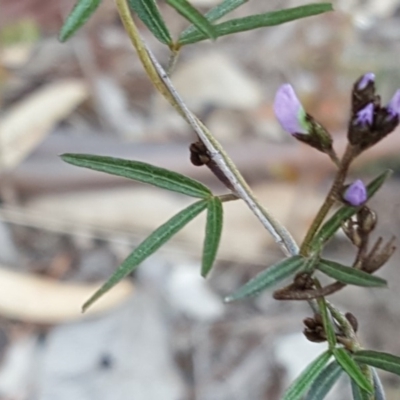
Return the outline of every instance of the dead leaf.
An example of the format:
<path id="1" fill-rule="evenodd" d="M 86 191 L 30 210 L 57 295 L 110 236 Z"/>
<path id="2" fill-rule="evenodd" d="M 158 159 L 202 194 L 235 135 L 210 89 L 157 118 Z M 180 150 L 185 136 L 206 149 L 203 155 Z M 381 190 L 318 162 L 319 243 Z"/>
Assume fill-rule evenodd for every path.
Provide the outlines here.
<path id="1" fill-rule="evenodd" d="M 82 317 L 81 309 L 82 305 L 103 283 L 87 284 L 82 284 L 67 282 L 61 282 L 53 279 L 32 274 L 14 272 L 6 268 L 0 267 L 0 313 L 3 317 L 38 323 L 51 324 L 64 322 Z M 91 315 L 100 313 L 111 309 L 129 298 L 132 293 L 133 285 L 128 281 L 123 281 L 115 288 L 96 302 L 84 315 Z"/>
<path id="2" fill-rule="evenodd" d="M 43 139 L 46 135 L 50 133 L 55 124 L 59 122 L 71 113 L 88 95 L 88 91 L 83 81 L 76 79 L 67 79 L 46 85 L 9 109 L 0 121 L 0 171 L 11 169 L 18 165 Z"/>

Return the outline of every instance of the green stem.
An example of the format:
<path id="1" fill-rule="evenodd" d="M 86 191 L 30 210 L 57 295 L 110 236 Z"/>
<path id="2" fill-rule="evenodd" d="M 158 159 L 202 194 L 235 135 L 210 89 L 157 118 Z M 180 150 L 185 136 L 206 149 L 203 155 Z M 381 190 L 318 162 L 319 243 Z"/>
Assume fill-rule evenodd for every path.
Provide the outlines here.
<path id="1" fill-rule="evenodd" d="M 335 202 L 339 193 L 342 188 L 344 182 L 348 172 L 349 167 L 351 163 L 354 158 L 354 154 L 353 147 L 349 144 L 347 147 L 340 163 L 339 169 L 336 175 L 335 179 L 327 196 L 325 200 L 317 214 L 306 235 L 301 246 L 300 250 L 300 254 L 307 256 L 310 244 L 326 216 Z"/>
<path id="2" fill-rule="evenodd" d="M 180 54 L 180 48 L 173 48 L 169 59 L 168 61 L 167 72 L 170 77 L 174 70 Z"/>
<path id="3" fill-rule="evenodd" d="M 350 346 L 349 350 L 353 351 L 360 350 L 361 347 L 356 334 L 352 326 L 344 314 L 339 311 L 335 306 L 328 301 L 326 301 L 327 306 L 329 309 L 333 317 L 339 325 L 346 338 L 350 340 Z"/>

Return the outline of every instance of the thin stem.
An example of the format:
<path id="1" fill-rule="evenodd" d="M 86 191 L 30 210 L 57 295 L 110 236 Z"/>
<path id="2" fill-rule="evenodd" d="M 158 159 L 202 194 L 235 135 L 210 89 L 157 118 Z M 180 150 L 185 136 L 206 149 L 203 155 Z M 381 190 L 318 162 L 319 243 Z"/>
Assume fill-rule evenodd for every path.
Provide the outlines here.
<path id="1" fill-rule="evenodd" d="M 178 49 L 172 49 L 172 51 L 169 59 L 168 62 L 167 72 L 169 76 L 171 76 L 174 70 L 180 54 L 180 48 L 176 48 Z"/>
<path id="2" fill-rule="evenodd" d="M 348 171 L 350 165 L 354 157 L 353 147 L 349 144 L 347 147 L 345 152 L 340 163 L 339 169 L 337 173 L 334 181 L 329 192 L 328 193 L 326 198 L 309 229 L 304 239 L 300 249 L 300 254 L 307 256 L 309 246 L 316 233 L 324 220 L 327 214 L 335 202 L 337 198 L 338 194 L 342 187 Z"/>
<path id="3" fill-rule="evenodd" d="M 227 194 L 219 195 L 218 197 L 221 201 L 222 202 L 227 202 L 237 200 L 240 198 L 235 195 L 236 194 L 231 193 Z"/>
<path id="4" fill-rule="evenodd" d="M 335 282 L 320 289 L 300 290 L 293 290 L 290 286 L 280 289 L 276 290 L 273 294 L 274 299 L 279 300 L 289 300 L 302 301 L 307 300 L 307 301 L 330 295 L 342 289 L 347 285 L 340 282 Z"/>

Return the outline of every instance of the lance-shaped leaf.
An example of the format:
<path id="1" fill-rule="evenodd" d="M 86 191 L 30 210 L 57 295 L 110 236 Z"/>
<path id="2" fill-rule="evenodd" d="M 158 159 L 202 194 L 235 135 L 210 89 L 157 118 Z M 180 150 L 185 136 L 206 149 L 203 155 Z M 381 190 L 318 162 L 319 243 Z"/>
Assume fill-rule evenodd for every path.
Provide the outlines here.
<path id="1" fill-rule="evenodd" d="M 83 154 L 65 154 L 61 156 L 64 161 L 73 165 L 78 166 L 119 176 L 145 183 L 172 191 L 199 198 L 204 198 L 212 195 L 211 191 L 205 186 L 199 182 L 178 173 L 148 164 L 142 162 L 103 156 Z"/>
<path id="2" fill-rule="evenodd" d="M 298 19 L 319 14 L 333 10 L 331 3 L 316 3 L 303 6 L 259 14 L 231 20 L 218 24 L 214 25 L 215 32 L 217 37 L 264 27 L 277 25 Z M 184 45 L 201 41 L 207 39 L 207 35 L 199 31 L 187 35 L 179 40 L 180 45 Z"/>
<path id="3" fill-rule="evenodd" d="M 211 23 L 216 21 L 234 10 L 249 0 L 224 0 L 223 2 L 214 7 L 203 16 Z M 191 25 L 181 33 L 179 37 L 179 41 L 184 40 L 188 36 L 192 35 L 193 33 L 197 33 L 200 31 L 193 25 Z"/>
<path id="4" fill-rule="evenodd" d="M 341 365 L 344 370 L 356 384 L 369 393 L 373 393 L 373 389 L 372 385 L 362 371 L 360 367 L 349 354 L 344 348 L 333 348 L 333 354 L 337 362 Z"/>
<path id="5" fill-rule="evenodd" d="M 304 257 L 297 255 L 280 261 L 257 275 L 252 279 L 240 288 L 233 294 L 225 298 L 225 302 L 229 302 L 258 294 L 262 291 L 271 287 L 300 270 L 304 263 Z"/>
<path id="6" fill-rule="evenodd" d="M 290 386 L 286 391 L 282 399 L 283 400 L 298 400 L 302 399 L 304 394 L 310 387 L 317 378 L 321 372 L 321 371 L 328 362 L 331 357 L 331 353 L 327 351 L 323 353 L 312 362 L 306 368 L 301 374 Z"/>
<path id="7" fill-rule="evenodd" d="M 194 7 L 186 0 L 166 0 L 167 3 L 190 22 L 198 29 L 199 33 L 205 35 L 206 38 L 216 39 L 217 36 L 214 27 L 204 15 L 203 15 Z"/>
<path id="8" fill-rule="evenodd" d="M 328 341 L 330 349 L 334 348 L 336 344 L 336 337 L 334 329 L 330 315 L 327 308 L 326 302 L 324 297 L 321 297 L 317 299 L 317 300 L 319 308 L 322 318 L 327 341 Z M 318 282 L 319 287 L 320 289 L 320 286 Z"/>
<path id="9" fill-rule="evenodd" d="M 358 362 L 366 364 L 395 374 L 400 375 L 400 357 L 392 355 L 387 353 L 368 350 L 359 350 L 354 355 L 354 359 Z"/>
<path id="10" fill-rule="evenodd" d="M 347 220 L 357 213 L 360 207 L 344 206 L 337 210 L 334 214 L 320 229 L 316 235 L 311 246 L 315 251 L 321 248 L 323 244 L 327 242 L 338 230 L 341 226 L 343 222 Z M 385 181 L 391 174 L 393 172 L 391 170 L 387 170 L 372 181 L 368 184 L 367 188 L 368 198 L 369 199 L 378 191 Z"/>
<path id="11" fill-rule="evenodd" d="M 70 38 L 82 25 L 84 25 L 89 18 L 94 12 L 100 4 L 102 0 L 78 0 L 71 12 L 68 16 L 62 27 L 60 31 L 59 38 L 60 41 L 63 42 Z"/>
<path id="12" fill-rule="evenodd" d="M 383 279 L 369 274 L 363 271 L 348 267 L 333 261 L 321 259 L 317 266 L 317 269 L 340 282 L 348 284 L 366 287 L 383 287 L 387 286 L 387 282 Z"/>
<path id="13" fill-rule="evenodd" d="M 371 396 L 366 391 L 359 387 L 355 381 L 351 380 L 351 386 L 352 390 L 353 400 L 371 400 Z"/>
<path id="14" fill-rule="evenodd" d="M 304 399 L 305 400 L 323 400 L 338 380 L 341 375 L 343 371 L 342 367 L 335 360 L 328 365 L 324 368 L 321 371 L 317 377 L 312 384 Z"/>
<path id="15" fill-rule="evenodd" d="M 169 45 L 173 42 L 169 31 L 165 23 L 157 5 L 154 0 L 127 0 L 130 7 L 138 16 L 141 20 L 148 28 L 159 41 L 165 44 Z"/>
<path id="16" fill-rule="evenodd" d="M 206 277 L 213 265 L 218 249 L 222 231 L 223 223 L 223 208 L 221 200 L 217 197 L 213 197 L 208 201 L 207 214 L 206 231 L 203 249 L 201 276 Z"/>
<path id="17" fill-rule="evenodd" d="M 186 208 L 174 216 L 149 235 L 123 262 L 109 279 L 83 306 L 83 312 L 97 300 L 125 277 L 132 272 L 148 257 L 156 251 L 188 223 L 201 213 L 207 206 L 208 200 L 201 200 Z"/>

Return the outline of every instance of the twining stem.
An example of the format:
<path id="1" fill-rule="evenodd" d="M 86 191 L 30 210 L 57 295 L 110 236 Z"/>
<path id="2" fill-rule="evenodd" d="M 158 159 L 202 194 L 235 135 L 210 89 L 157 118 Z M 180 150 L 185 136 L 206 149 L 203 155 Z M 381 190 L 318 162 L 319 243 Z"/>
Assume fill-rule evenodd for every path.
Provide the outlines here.
<path id="1" fill-rule="evenodd" d="M 175 89 L 167 74 L 156 59 L 141 37 L 133 20 L 126 0 L 116 0 L 117 8 L 124 26 L 150 79 L 159 92 L 165 97 L 178 112 L 191 126 L 207 149 L 210 157 L 225 175 L 231 184 L 235 195 L 239 197 L 244 201 L 274 238 L 276 242 L 287 256 L 298 254 L 299 249 L 296 243 L 284 226 L 280 223 L 263 207 L 260 204 L 240 173 L 214 136 L 208 130 L 195 115 L 190 112 Z"/>
<path id="2" fill-rule="evenodd" d="M 341 160 L 338 171 L 330 189 L 325 200 L 314 219 L 304 239 L 300 249 L 300 254 L 304 256 L 308 255 L 309 246 L 314 237 L 329 211 L 334 204 L 342 187 L 348 172 L 349 167 L 351 163 L 354 158 L 354 151 L 353 147 L 349 144 L 346 149 Z"/>

